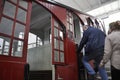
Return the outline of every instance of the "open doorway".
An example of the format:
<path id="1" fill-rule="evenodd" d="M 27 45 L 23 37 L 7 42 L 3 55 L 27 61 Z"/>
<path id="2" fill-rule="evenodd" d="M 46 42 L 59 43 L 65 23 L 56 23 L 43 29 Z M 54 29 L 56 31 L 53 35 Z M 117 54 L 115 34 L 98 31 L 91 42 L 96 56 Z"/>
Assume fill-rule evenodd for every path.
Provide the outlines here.
<path id="1" fill-rule="evenodd" d="M 84 22 L 81 23 L 80 19 L 78 18 L 79 17 L 74 14 L 73 15 L 73 19 L 74 25 L 74 31 L 75 43 L 78 44 L 80 43 L 80 39 L 81 39 L 83 32 L 82 28 L 83 24 L 82 23 Z"/>
<path id="2" fill-rule="evenodd" d="M 30 66 L 30 80 L 52 80 L 52 54 L 51 37 L 51 14 L 45 9 L 40 5 L 34 2 L 33 1 L 32 11 L 31 20 L 30 29 L 28 43 L 28 47 L 27 62 Z"/>
<path id="3" fill-rule="evenodd" d="M 84 24 L 85 23 L 81 20 L 83 19 L 80 19 L 77 15 L 73 14 L 74 30 L 74 34 L 76 46 L 77 48 L 78 46 L 79 45 L 83 35 L 83 29 L 82 28 Z M 85 73 L 86 75 L 85 70 L 85 69 L 83 65 L 82 60 L 83 53 L 79 54 L 75 53 L 77 54 L 78 66 L 78 72 L 79 80 L 86 80 L 85 75 L 86 77 Z"/>

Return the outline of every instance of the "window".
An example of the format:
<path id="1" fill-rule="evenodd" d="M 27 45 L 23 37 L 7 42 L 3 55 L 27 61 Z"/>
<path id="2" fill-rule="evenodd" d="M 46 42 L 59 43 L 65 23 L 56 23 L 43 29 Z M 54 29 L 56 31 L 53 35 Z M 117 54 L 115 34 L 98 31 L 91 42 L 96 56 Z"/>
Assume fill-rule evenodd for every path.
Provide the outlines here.
<path id="1" fill-rule="evenodd" d="M 2 18 L 0 25 L 0 33 L 3 33 L 8 35 L 12 35 L 13 23 L 13 21 L 7 18 L 3 17 Z"/>
<path id="2" fill-rule="evenodd" d="M 23 45 L 23 41 L 17 40 L 13 40 L 12 50 L 12 54 L 10 55 L 17 57 L 22 57 Z"/>
<path id="3" fill-rule="evenodd" d="M 21 57 L 19 58 L 23 57 L 23 46 L 25 39 L 24 41 L 24 36 L 28 34 L 25 34 L 25 30 L 27 30 L 26 23 L 27 25 L 26 21 L 27 17 L 26 19 L 27 16 L 26 16 L 28 12 L 28 5 L 27 1 L 21 0 L 0 0 L 0 55 L 10 56 L 17 57 Z"/>
<path id="4" fill-rule="evenodd" d="M 1 36 L 0 37 L 0 55 L 9 55 L 10 42 L 10 38 L 5 37 Z"/>
<path id="5" fill-rule="evenodd" d="M 87 20 L 87 24 L 90 26 L 94 26 L 94 24 L 91 18 L 89 17 L 87 17 L 86 20 Z"/>
<path id="6" fill-rule="evenodd" d="M 53 38 L 54 42 L 53 40 L 54 44 L 53 42 L 54 46 L 54 49 L 53 47 L 54 53 L 54 57 L 53 55 L 54 59 L 55 64 L 57 61 L 58 64 L 63 63 L 65 63 L 64 54 L 64 39 L 63 30 L 61 25 L 59 25 L 57 21 L 54 21 L 54 40 Z"/>
<path id="7" fill-rule="evenodd" d="M 67 24 L 68 36 L 71 40 L 73 40 L 74 28 L 73 21 L 73 17 L 72 13 L 68 11 L 67 14 Z"/>
<path id="8" fill-rule="evenodd" d="M 28 44 L 28 49 L 38 47 L 43 45 L 43 43 L 40 37 L 32 33 L 29 33 Z"/>

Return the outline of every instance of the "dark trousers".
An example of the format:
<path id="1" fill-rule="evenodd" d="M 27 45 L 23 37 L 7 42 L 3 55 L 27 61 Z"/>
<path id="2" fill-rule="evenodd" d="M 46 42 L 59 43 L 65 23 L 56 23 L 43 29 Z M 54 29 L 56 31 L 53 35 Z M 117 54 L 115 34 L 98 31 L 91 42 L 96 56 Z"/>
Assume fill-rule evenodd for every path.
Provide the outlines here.
<path id="1" fill-rule="evenodd" d="M 115 67 L 111 66 L 111 74 L 112 80 L 120 80 L 120 70 L 116 69 Z"/>

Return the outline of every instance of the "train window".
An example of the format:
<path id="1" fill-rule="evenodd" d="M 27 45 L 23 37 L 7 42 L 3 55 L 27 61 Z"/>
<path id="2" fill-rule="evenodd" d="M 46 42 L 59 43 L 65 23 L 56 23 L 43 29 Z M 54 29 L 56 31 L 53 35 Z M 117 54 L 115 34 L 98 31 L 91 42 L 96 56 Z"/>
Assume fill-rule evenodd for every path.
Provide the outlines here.
<path id="1" fill-rule="evenodd" d="M 74 28 L 73 21 L 73 16 L 71 12 L 69 10 L 67 13 L 67 24 L 68 36 L 72 41 L 73 39 Z"/>
<path id="2" fill-rule="evenodd" d="M 87 17 L 86 20 L 87 20 L 87 24 L 90 26 L 94 26 L 94 24 L 91 18 L 89 17 Z"/>
<path id="3" fill-rule="evenodd" d="M 16 24 L 15 29 L 14 36 L 18 38 L 24 39 L 24 36 L 25 26 L 21 24 L 17 23 Z"/>
<path id="4" fill-rule="evenodd" d="M 23 42 L 19 40 L 13 40 L 12 50 L 12 54 L 10 55 L 17 57 L 22 57 L 23 46 Z"/>
<path id="5" fill-rule="evenodd" d="M 58 37 L 58 29 L 56 28 L 54 28 L 54 36 L 57 37 Z"/>
<path id="6" fill-rule="evenodd" d="M 100 29 L 101 28 L 98 21 L 97 20 L 97 19 L 94 20 L 95 22 L 96 27 Z"/>
<path id="7" fill-rule="evenodd" d="M 54 60 L 55 62 L 59 62 L 59 51 L 55 50 L 54 51 Z"/>
<path id="8" fill-rule="evenodd" d="M 58 27 L 58 23 L 55 21 L 54 22 L 54 26 L 57 27 Z"/>
<path id="9" fill-rule="evenodd" d="M 59 25 L 59 24 L 55 19 L 54 21 L 54 49 L 53 47 L 54 53 L 54 57 L 53 55 L 54 59 L 54 62 L 56 62 L 60 64 L 60 63 L 64 63 L 64 38 L 63 29 L 61 25 Z"/>
<path id="10" fill-rule="evenodd" d="M 60 62 L 64 62 L 64 53 L 62 52 L 60 52 Z"/>
<path id="11" fill-rule="evenodd" d="M 25 0 L 18 0 L 20 1 L 19 4 L 20 6 L 26 9 L 27 9 L 28 4 L 27 3 Z"/>
<path id="12" fill-rule="evenodd" d="M 38 36 L 32 33 L 29 33 L 28 42 L 28 49 L 38 47 L 43 45 L 42 39 Z"/>
<path id="13" fill-rule="evenodd" d="M 63 32 L 61 31 L 59 31 L 61 41 L 62 39 L 63 41 Z"/>
<path id="14" fill-rule="evenodd" d="M 11 1 L 17 4 L 17 0 L 9 0 Z"/>
<path id="15" fill-rule="evenodd" d="M 13 23 L 13 21 L 4 17 L 3 16 L 0 24 L 0 33 L 3 33 L 8 35 L 12 35 Z"/>
<path id="16" fill-rule="evenodd" d="M 64 51 L 64 45 L 63 41 L 60 41 L 60 50 L 63 51 Z"/>
<path id="17" fill-rule="evenodd" d="M 22 21 L 20 22 L 26 23 L 26 13 L 28 13 L 24 10 L 20 8 L 18 8 L 17 20 Z"/>
<path id="18" fill-rule="evenodd" d="M 68 31 L 68 36 L 72 41 L 73 39 L 73 33 L 70 31 Z"/>
<path id="19" fill-rule="evenodd" d="M 81 38 L 82 30 L 83 29 L 81 29 L 84 24 L 84 23 L 80 17 L 75 14 L 73 14 L 74 22 L 74 30 L 75 42 L 77 44 L 79 44 Z"/>
<path id="20" fill-rule="evenodd" d="M 5 6 L 4 7 L 3 14 L 8 16 L 12 18 L 14 18 L 16 9 L 16 6 L 11 3 L 7 1 L 5 1 Z"/>
<path id="21" fill-rule="evenodd" d="M 70 31 L 73 32 L 73 25 L 70 25 Z"/>
<path id="22" fill-rule="evenodd" d="M 54 39 L 54 47 L 55 49 L 59 49 L 59 41 L 56 39 Z"/>
<path id="23" fill-rule="evenodd" d="M 102 31 L 105 32 L 106 32 L 105 29 L 104 22 L 100 20 L 99 19 L 99 24 L 101 28 Z"/>
<path id="24" fill-rule="evenodd" d="M 0 55 L 9 55 L 10 42 L 10 38 L 5 37 L 1 36 L 0 37 Z"/>

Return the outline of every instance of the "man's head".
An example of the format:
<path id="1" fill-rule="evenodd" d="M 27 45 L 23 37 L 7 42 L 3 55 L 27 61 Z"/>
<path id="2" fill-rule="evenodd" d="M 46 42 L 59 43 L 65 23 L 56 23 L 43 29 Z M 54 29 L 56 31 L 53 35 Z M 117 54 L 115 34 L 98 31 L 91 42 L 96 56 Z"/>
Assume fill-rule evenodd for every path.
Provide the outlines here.
<path id="1" fill-rule="evenodd" d="M 109 29 L 112 31 L 110 32 L 118 30 L 120 31 L 120 21 L 115 21 L 117 22 L 113 22 L 109 24 Z"/>
<path id="2" fill-rule="evenodd" d="M 88 29 L 88 25 L 83 25 L 85 26 L 82 26 L 83 31 L 87 30 Z"/>

